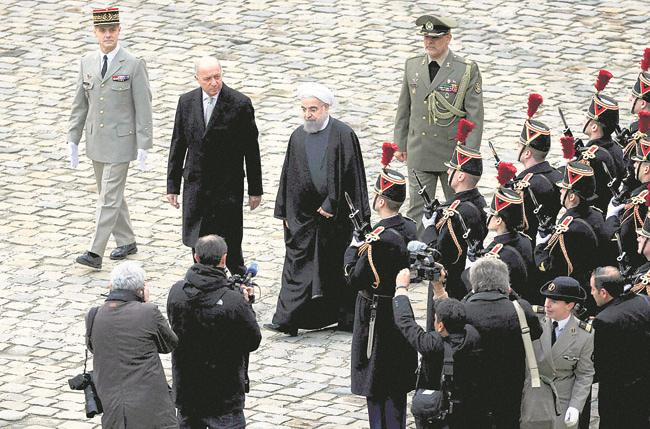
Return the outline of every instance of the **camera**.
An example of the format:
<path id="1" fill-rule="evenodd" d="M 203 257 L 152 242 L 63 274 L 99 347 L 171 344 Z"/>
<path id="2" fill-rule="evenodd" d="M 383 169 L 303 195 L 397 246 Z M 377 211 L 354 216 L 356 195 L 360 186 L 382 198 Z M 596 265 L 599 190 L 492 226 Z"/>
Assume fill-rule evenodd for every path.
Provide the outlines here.
<path id="1" fill-rule="evenodd" d="M 99 414 L 103 413 L 102 405 L 99 397 L 98 397 L 92 376 L 92 371 L 88 372 L 85 372 L 74 377 L 68 380 L 69 387 L 73 390 L 83 390 L 85 399 L 85 409 L 87 418 L 91 418 Z"/>
<path id="2" fill-rule="evenodd" d="M 244 275 L 234 274 L 230 279 L 230 283 L 233 290 L 238 290 L 242 295 L 246 293 L 242 287 L 254 287 L 255 283 L 253 282 L 253 278 L 257 275 L 258 269 L 258 265 L 254 260 L 246 270 Z M 255 304 L 255 295 L 248 295 L 248 300 L 250 304 Z"/>
<path id="3" fill-rule="evenodd" d="M 441 256 L 440 252 L 435 249 L 429 247 L 424 243 L 417 241 L 412 241 L 408 243 L 409 257 L 409 269 L 414 275 L 410 280 L 411 283 L 418 283 L 424 280 L 433 281 L 439 281 L 441 272 L 441 266 L 435 263 L 440 260 Z"/>

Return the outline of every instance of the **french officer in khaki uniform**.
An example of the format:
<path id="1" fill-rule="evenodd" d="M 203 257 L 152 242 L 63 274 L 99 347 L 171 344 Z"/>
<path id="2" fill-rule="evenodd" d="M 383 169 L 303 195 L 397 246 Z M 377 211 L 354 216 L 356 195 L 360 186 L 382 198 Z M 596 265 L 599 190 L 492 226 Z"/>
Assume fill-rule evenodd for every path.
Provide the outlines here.
<path id="1" fill-rule="evenodd" d="M 407 215 L 417 221 L 420 231 L 424 200 L 417 194 L 418 188 L 412 170 L 415 170 L 433 199 L 439 178 L 447 200 L 454 194 L 447 182 L 447 167 L 443 164 L 451 158 L 456 144 L 456 132 L 459 119 L 465 118 L 477 125 L 467 140 L 466 146 L 479 150 L 484 119 L 481 76 L 477 64 L 453 53 L 448 47 L 452 38 L 451 29 L 457 26 L 454 19 L 423 15 L 415 21 L 423 38 L 425 53 L 406 60 L 404 76 L 395 119 L 394 140 L 400 149 L 395 154 L 396 159 L 407 162 L 409 173 L 409 193 L 410 203 Z"/>
<path id="2" fill-rule="evenodd" d="M 545 314 L 542 320 L 543 333 L 540 339 L 543 357 L 539 365 L 540 373 L 552 380 L 557 391 L 556 408 L 559 412 L 553 428 L 576 427 L 580 415 L 590 394 L 594 373 L 594 365 L 592 359 L 594 340 L 591 325 L 580 320 L 571 313 L 577 303 L 586 301 L 586 293 L 576 279 L 560 276 L 542 286 L 539 292 L 546 298 L 544 307 L 532 306 L 535 312 Z"/>
<path id="3" fill-rule="evenodd" d="M 73 102 L 69 125 L 68 140 L 71 155 L 70 164 L 73 169 L 78 165 L 78 147 L 84 128 L 86 137 L 86 153 L 92 161 L 99 194 L 96 215 L 96 226 L 89 250 L 77 258 L 76 262 L 97 269 L 101 268 L 103 255 L 109 238 L 112 233 L 118 247 L 110 254 L 111 259 L 124 259 L 128 255 L 136 253 L 137 249 L 128 209 L 124 196 L 124 190 L 130 161 L 139 159 L 140 169 L 144 170 L 147 150 L 152 147 L 152 99 L 145 62 L 135 57 L 119 46 L 118 41 L 120 29 L 118 8 L 93 9 L 94 31 L 99 43 L 99 51 L 88 53 L 82 58 L 77 88 Z"/>

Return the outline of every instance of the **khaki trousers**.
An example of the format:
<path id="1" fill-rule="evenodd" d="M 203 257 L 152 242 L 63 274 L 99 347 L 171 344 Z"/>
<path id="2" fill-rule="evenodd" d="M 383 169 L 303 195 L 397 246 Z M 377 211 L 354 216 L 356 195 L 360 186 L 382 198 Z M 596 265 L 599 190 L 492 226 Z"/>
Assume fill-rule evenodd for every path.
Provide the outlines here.
<path id="1" fill-rule="evenodd" d="M 431 200 L 436 199 L 436 190 L 439 178 L 444 195 L 444 199 L 440 199 L 442 203 L 452 197 L 455 194 L 448 184 L 448 176 L 446 171 L 438 172 L 427 172 L 417 170 L 417 174 Z M 413 173 L 413 169 L 409 169 L 409 207 L 407 212 L 407 216 L 414 220 L 417 224 L 417 232 L 419 237 L 423 230 L 422 221 L 424 202 L 423 197 L 417 193 L 419 189 L 416 178 Z"/>
<path id="2" fill-rule="evenodd" d="M 90 251 L 102 257 L 111 234 L 114 236 L 117 246 L 122 246 L 136 242 L 132 228 L 128 208 L 124 196 L 124 190 L 129 167 L 129 163 L 104 163 L 93 161 L 94 171 L 99 195 L 97 203 L 95 231 L 90 246 Z"/>

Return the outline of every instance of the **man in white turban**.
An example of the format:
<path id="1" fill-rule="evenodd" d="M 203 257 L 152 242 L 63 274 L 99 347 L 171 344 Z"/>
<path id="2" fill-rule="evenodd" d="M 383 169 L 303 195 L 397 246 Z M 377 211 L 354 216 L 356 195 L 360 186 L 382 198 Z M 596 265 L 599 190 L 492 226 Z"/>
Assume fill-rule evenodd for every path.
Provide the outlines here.
<path id="1" fill-rule="evenodd" d="M 338 322 L 340 329 L 351 330 L 354 314 L 355 294 L 346 287 L 343 275 L 343 255 L 351 239 L 352 225 L 348 216 L 350 212 L 343 195 L 347 192 L 364 219 L 369 220 L 370 214 L 364 166 L 358 137 L 349 126 L 330 116 L 329 111 L 336 101 L 332 91 L 324 85 L 316 83 L 300 84 L 297 93 L 305 123 L 292 132 L 285 157 L 273 216 L 283 220 L 286 250 L 280 293 L 272 323 L 264 324 L 265 328 L 293 335 L 300 329 L 317 329 Z"/>

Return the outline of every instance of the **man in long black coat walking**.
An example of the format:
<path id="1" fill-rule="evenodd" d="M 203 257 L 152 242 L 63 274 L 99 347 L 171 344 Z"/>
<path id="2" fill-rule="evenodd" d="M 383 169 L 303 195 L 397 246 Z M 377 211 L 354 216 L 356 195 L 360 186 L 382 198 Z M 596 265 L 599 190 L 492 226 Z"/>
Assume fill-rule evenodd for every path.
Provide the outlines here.
<path id="1" fill-rule="evenodd" d="M 241 246 L 243 231 L 243 212 L 244 177 L 247 176 L 250 210 L 255 209 L 261 203 L 262 187 L 262 177 L 257 128 L 252 104 L 249 98 L 237 91 L 223 84 L 221 66 L 215 58 L 202 58 L 196 62 L 196 79 L 201 87 L 181 95 L 178 104 L 169 155 L 167 183 L 167 199 L 172 206 L 179 208 L 178 197 L 183 179 L 183 243 L 193 249 L 198 238 L 210 234 L 218 234 L 226 240 L 228 251 L 227 267 L 233 274 L 243 274 L 245 270 Z"/>

